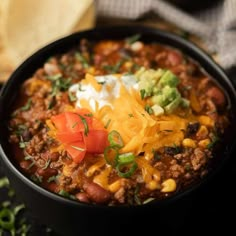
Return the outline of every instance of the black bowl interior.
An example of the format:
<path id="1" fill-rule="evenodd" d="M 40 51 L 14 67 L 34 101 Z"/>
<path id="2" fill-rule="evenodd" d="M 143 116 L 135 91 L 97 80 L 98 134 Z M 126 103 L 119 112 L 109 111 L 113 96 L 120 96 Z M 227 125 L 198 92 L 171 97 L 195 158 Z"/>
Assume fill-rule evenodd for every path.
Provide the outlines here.
<path id="1" fill-rule="evenodd" d="M 202 66 L 207 73 L 221 86 L 227 95 L 230 113 L 232 116 L 232 120 L 235 120 L 236 110 L 236 93 L 231 83 L 221 68 L 204 52 L 195 45 L 176 35 L 155 29 L 137 26 L 122 26 L 118 27 L 99 28 L 89 31 L 80 32 L 61 39 L 52 43 L 38 51 L 30 57 L 22 64 L 18 68 L 12 75 L 9 80 L 3 88 L 1 92 L 0 103 L 0 139 L 1 145 L 0 147 L 1 159 L 7 173 L 12 181 L 16 183 L 15 185 L 20 183 L 27 186 L 27 188 L 32 190 L 38 194 L 43 195 L 46 199 L 50 198 L 52 200 L 65 205 L 73 207 L 79 207 L 94 208 L 94 206 L 83 204 L 66 199 L 49 192 L 36 185 L 28 179 L 17 169 L 12 161 L 11 152 L 9 149 L 7 138 L 8 133 L 7 128 L 7 121 L 9 117 L 12 106 L 17 96 L 17 92 L 23 81 L 30 77 L 38 68 L 42 66 L 47 59 L 52 55 L 64 53 L 75 46 L 79 44 L 80 39 L 85 38 L 91 40 L 114 39 L 120 39 L 137 34 L 141 34 L 141 39 L 146 42 L 155 42 L 170 46 L 180 50 Z M 223 148 L 220 152 L 216 154 L 214 169 L 202 180 L 189 188 L 166 199 L 152 202 L 144 206 L 132 207 L 135 208 L 164 205 L 190 192 L 195 189 L 209 178 L 220 169 L 223 164 L 229 157 L 235 145 L 234 141 L 236 132 L 235 133 L 236 127 L 231 125 L 223 142 Z M 112 207 L 96 206 L 96 209 L 114 208 L 117 207 Z M 129 208 L 131 207 L 118 207 L 120 209 Z"/>

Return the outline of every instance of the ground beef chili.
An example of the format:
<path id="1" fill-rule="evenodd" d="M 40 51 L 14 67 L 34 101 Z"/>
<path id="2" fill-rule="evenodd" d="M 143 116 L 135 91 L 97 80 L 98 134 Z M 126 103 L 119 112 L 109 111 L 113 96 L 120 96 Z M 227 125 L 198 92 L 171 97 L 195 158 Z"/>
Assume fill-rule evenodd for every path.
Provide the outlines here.
<path id="1" fill-rule="evenodd" d="M 212 156 L 212 151 L 223 133 L 228 123 L 226 107 L 227 103 L 225 95 L 213 80 L 203 71 L 199 65 L 175 49 L 154 43 L 148 44 L 140 42 L 137 36 L 118 41 L 106 40 L 95 42 L 90 42 L 85 39 L 81 40 L 78 46 L 67 53 L 62 55 L 55 55 L 49 58 L 42 67 L 37 70 L 32 77 L 25 81 L 21 87 L 9 124 L 9 141 L 15 154 L 15 158 L 22 172 L 42 187 L 66 197 L 86 203 L 104 204 L 111 205 L 129 204 L 134 205 L 143 204 L 155 199 L 161 199 L 181 190 L 206 174 L 208 170 L 208 165 Z M 113 164 L 106 162 L 103 152 L 98 154 L 94 153 L 86 153 L 82 161 L 74 161 L 68 149 L 61 147 L 60 141 L 50 134 L 50 128 L 47 122 L 58 115 L 75 107 L 76 97 L 68 88 L 84 79 L 86 74 L 97 76 L 112 74 L 134 74 L 142 67 L 156 70 L 160 68 L 171 71 L 179 80 L 178 90 L 183 98 L 189 101 L 189 107 L 175 110 L 174 115 L 179 118 L 191 115 L 200 118 L 190 120 L 180 132 L 182 139 L 166 146 L 165 144 L 157 148 L 153 148 L 152 153 L 146 156 L 141 151 L 133 163 L 133 172 L 127 176 L 123 176 L 132 168 L 130 163 L 124 169 L 120 166 L 115 168 Z M 166 138 L 172 132 L 171 128 L 163 130 Z M 83 114 L 82 121 L 88 121 L 87 114 Z M 146 112 L 152 115 L 152 109 L 145 107 Z M 124 158 L 135 158 L 130 153 Z M 115 147 L 107 151 L 116 151 Z M 94 145 L 98 142 L 95 138 Z M 87 129 L 88 133 L 93 131 Z"/>

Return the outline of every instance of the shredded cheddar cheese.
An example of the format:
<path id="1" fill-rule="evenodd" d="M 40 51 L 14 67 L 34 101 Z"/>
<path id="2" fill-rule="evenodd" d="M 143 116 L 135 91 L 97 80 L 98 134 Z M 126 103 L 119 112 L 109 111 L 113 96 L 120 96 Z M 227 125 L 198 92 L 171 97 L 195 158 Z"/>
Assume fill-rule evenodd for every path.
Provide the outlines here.
<path id="1" fill-rule="evenodd" d="M 139 91 L 132 89 L 127 89 L 121 82 L 118 98 L 111 97 L 109 103 L 99 107 L 98 101 L 94 101 L 93 108 L 88 98 L 81 98 L 79 101 L 81 107 L 92 111 L 94 117 L 102 122 L 107 131 L 110 132 L 114 130 L 118 132 L 122 138 L 124 145 L 120 150 L 120 153 L 133 153 L 136 157 L 135 161 L 138 167 L 138 174 L 141 174 L 143 181 L 145 184 L 147 189 L 151 190 L 161 189 L 161 176 L 159 170 L 151 165 L 151 162 L 154 157 L 154 153 L 153 150 L 158 150 L 164 147 L 177 145 L 178 147 L 187 141 L 184 136 L 189 122 L 198 121 L 203 125 L 211 126 L 215 125 L 212 119 L 206 116 L 195 116 L 188 112 L 183 118 L 174 114 L 162 115 L 156 116 L 147 112 L 144 108 L 149 101 L 148 100 L 144 101 L 141 97 Z M 118 191 L 122 186 L 122 179 L 115 180 L 110 184 L 108 180 L 113 170 L 112 166 L 106 165 L 106 161 L 101 155 L 94 164 L 89 167 L 85 174 L 88 178 L 92 178 L 94 183 L 98 184 L 103 188 L 114 193 Z M 102 92 L 102 85 L 91 75 L 87 74 L 85 78 L 81 83 L 91 86 L 98 92 Z M 48 133 L 51 137 L 56 138 L 56 130 L 53 124 L 49 119 L 46 123 L 49 129 Z M 103 86 L 105 86 L 107 90 L 112 90 L 112 85 L 108 84 Z M 195 110 L 198 110 L 198 104 L 193 103 Z M 61 145 L 54 150 L 60 150 L 64 147 Z M 119 76 L 117 74 L 117 80 L 121 81 Z M 67 110 L 73 110 L 70 106 Z M 190 97 L 195 101 L 194 96 Z"/>

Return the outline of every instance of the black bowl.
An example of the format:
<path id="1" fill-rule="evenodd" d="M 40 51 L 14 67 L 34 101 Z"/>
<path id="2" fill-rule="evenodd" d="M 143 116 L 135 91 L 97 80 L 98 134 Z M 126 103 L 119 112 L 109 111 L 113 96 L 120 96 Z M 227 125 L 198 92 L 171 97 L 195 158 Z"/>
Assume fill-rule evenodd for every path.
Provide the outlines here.
<path id="1" fill-rule="evenodd" d="M 2 90 L 0 100 L 0 145 L 1 162 L 8 177 L 18 196 L 25 202 L 27 206 L 38 219 L 42 223 L 47 224 L 60 233 L 66 235 L 90 235 L 89 232 L 103 233 L 112 227 L 118 232 L 122 227 L 127 233 L 126 229 L 134 230 L 133 221 L 136 225 L 143 224 L 150 221 L 153 212 L 156 220 L 160 216 L 157 221 L 163 223 L 163 211 L 168 219 L 170 214 L 166 209 L 175 209 L 176 203 L 184 199 L 186 195 L 191 193 L 209 180 L 223 165 L 225 161 L 229 159 L 234 146 L 235 132 L 235 128 L 232 126 L 227 136 L 224 140 L 223 147 L 219 155 L 224 155 L 224 158 L 218 158 L 216 153 L 214 168 L 207 176 L 187 189 L 168 198 L 140 206 L 124 206 L 112 207 L 97 205 L 92 205 L 84 204 L 63 198 L 40 187 L 23 175 L 16 167 L 11 156 L 7 139 L 7 121 L 9 117 L 12 106 L 16 98 L 18 90 L 21 84 L 35 72 L 52 55 L 66 52 L 73 47 L 77 45 L 81 38 L 86 38 L 91 40 L 112 39 L 121 39 L 138 33 L 142 35 L 142 40 L 146 42 L 156 42 L 167 45 L 178 49 L 200 64 L 209 75 L 214 78 L 227 94 L 229 107 L 233 119 L 233 114 L 236 114 L 236 93 L 231 83 L 222 69 L 205 53 L 193 44 L 176 35 L 155 29 L 137 26 L 125 27 L 121 26 L 119 27 L 99 28 L 74 34 L 54 42 L 43 48 L 30 57 L 22 64 L 18 68 L 12 75 Z"/>

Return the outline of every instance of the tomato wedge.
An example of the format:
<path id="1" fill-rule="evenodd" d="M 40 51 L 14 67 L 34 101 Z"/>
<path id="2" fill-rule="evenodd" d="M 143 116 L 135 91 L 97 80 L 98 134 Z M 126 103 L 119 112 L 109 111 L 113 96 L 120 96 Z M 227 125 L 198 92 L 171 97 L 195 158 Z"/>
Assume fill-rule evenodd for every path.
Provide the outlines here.
<path id="1" fill-rule="evenodd" d="M 62 143 L 69 143 L 79 141 L 83 142 L 82 141 L 84 140 L 83 136 L 83 132 L 77 132 L 73 133 L 69 132 L 58 132 L 56 135 L 57 139 Z"/>
<path id="2" fill-rule="evenodd" d="M 104 149 L 108 146 L 108 142 L 107 140 L 108 134 L 106 130 L 90 130 L 88 136 L 84 136 L 84 142 L 85 140 L 86 148 L 88 153 L 92 153 L 99 154 L 104 152 Z"/>
<path id="3" fill-rule="evenodd" d="M 85 109 L 78 109 L 73 112 L 65 112 L 61 114 L 51 117 L 51 119 L 55 126 L 57 130 L 56 136 L 59 141 L 64 145 L 67 152 L 76 163 L 80 163 L 84 159 L 86 152 L 89 153 L 98 154 L 103 153 L 108 144 L 108 132 L 104 129 L 104 125 L 99 120 L 92 116 L 92 114 L 89 110 Z"/>
<path id="4" fill-rule="evenodd" d="M 65 113 L 65 114 L 67 125 L 68 130 L 66 131 L 74 133 L 75 132 L 81 132 L 79 131 L 89 132 L 89 127 L 91 127 L 92 120 L 91 117 L 86 116 L 78 113 L 68 112 Z"/>
<path id="5" fill-rule="evenodd" d="M 67 132 L 68 130 L 67 126 L 67 122 L 66 118 L 65 113 L 61 113 L 63 114 L 56 115 L 51 117 L 51 120 L 54 124 L 57 130 L 61 132 Z"/>
<path id="6" fill-rule="evenodd" d="M 65 145 L 65 149 L 67 152 L 71 157 L 75 163 L 79 163 L 84 159 L 86 152 L 86 146 L 84 142 L 83 141 L 81 142 L 73 142 L 69 144 L 67 144 Z"/>

